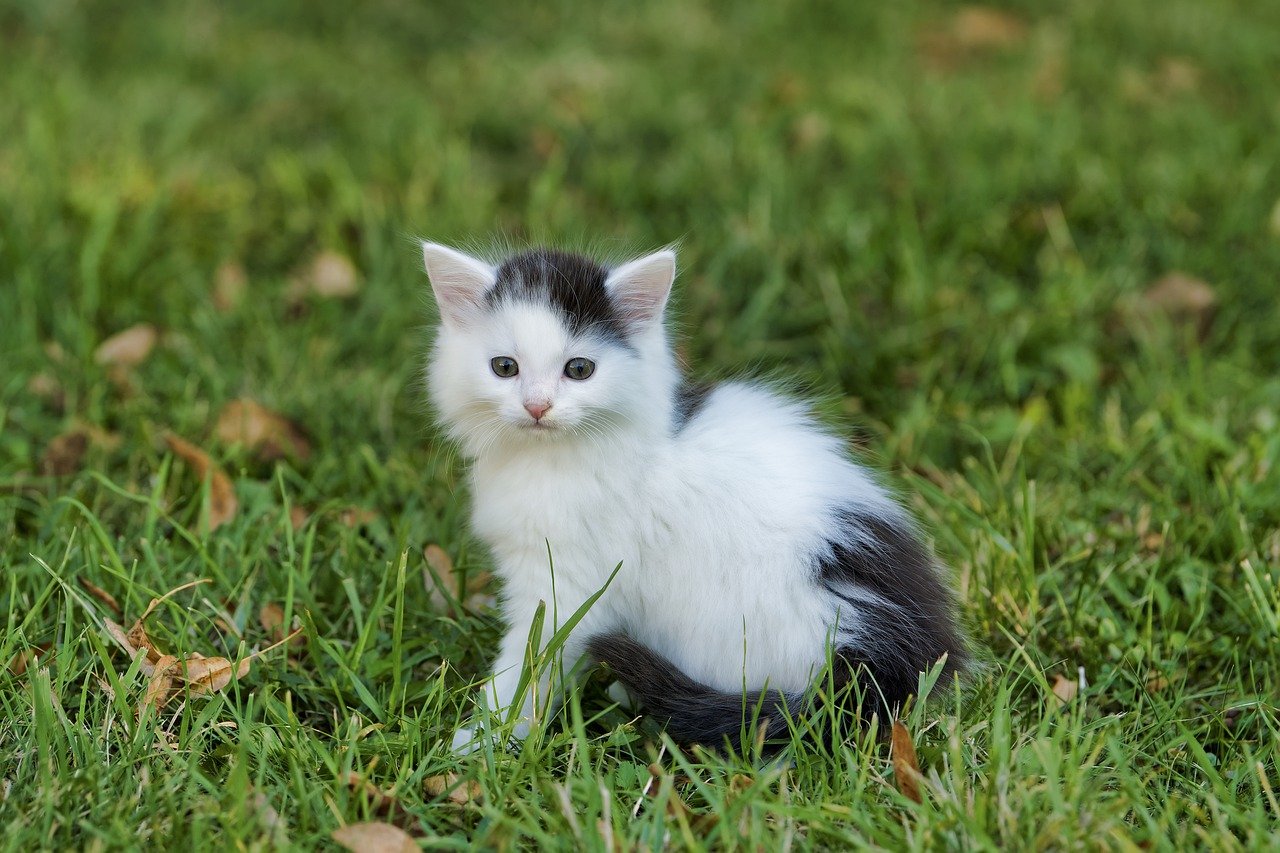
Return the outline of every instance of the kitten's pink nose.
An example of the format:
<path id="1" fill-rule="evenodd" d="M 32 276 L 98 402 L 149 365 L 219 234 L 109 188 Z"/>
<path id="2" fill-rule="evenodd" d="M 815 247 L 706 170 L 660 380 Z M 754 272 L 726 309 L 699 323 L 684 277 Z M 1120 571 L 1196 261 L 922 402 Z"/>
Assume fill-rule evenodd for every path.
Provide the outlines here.
<path id="1" fill-rule="evenodd" d="M 543 416 L 551 407 L 551 403 L 526 403 L 524 407 L 536 421 L 541 419 Z"/>

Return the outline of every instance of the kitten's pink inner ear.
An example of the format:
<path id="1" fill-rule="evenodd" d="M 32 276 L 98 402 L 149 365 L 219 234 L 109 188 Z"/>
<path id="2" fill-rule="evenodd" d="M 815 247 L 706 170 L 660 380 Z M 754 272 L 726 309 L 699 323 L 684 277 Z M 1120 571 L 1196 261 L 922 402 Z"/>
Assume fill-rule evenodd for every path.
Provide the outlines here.
<path id="1" fill-rule="evenodd" d="M 606 281 L 606 286 L 626 321 L 638 323 L 647 323 L 661 317 L 676 274 L 676 257 L 674 251 L 665 249 L 630 262 L 610 272 Z"/>
<path id="2" fill-rule="evenodd" d="M 485 294 L 495 281 L 496 271 L 487 263 L 441 244 L 424 241 L 422 245 L 425 269 L 428 275 L 443 319 L 456 324 L 463 324 L 468 317 L 482 308 Z"/>

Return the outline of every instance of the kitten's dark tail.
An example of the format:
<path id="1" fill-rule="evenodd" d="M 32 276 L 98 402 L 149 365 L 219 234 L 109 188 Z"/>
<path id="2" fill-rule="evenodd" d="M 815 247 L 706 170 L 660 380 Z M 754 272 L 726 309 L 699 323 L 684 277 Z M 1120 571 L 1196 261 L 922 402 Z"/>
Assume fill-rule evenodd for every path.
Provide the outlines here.
<path id="1" fill-rule="evenodd" d="M 606 664 L 646 712 L 665 721 L 665 731 L 678 743 L 723 744 L 726 738 L 745 747 L 753 735 L 743 723 L 755 720 L 754 738 L 772 741 L 787 735 L 787 713 L 799 714 L 805 703 L 805 696 L 775 690 L 732 693 L 717 690 L 692 679 L 669 660 L 622 633 L 596 635 L 588 641 L 588 651 L 597 662 Z"/>

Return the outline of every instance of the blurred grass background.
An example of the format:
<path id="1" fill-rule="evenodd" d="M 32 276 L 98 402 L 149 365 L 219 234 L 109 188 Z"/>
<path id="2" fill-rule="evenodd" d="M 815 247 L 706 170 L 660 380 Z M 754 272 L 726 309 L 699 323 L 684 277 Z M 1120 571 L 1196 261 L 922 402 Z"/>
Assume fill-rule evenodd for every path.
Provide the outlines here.
<path id="1" fill-rule="evenodd" d="M 1280 657 L 1280 299 L 1280 5 L 1266 2 L 856 3 L 819 2 L 466 4 L 393 2 L 137 3 L 5 0 L 0 10 L 0 596 L 4 660 L 45 648 L 40 667 L 0 672 L 0 817 L 8 845 L 310 846 L 378 810 L 344 775 L 352 769 L 395 791 L 415 832 L 461 844 L 733 845 L 1252 846 L 1275 841 Z M 586 728 L 558 720 L 544 742 L 484 767 L 457 763 L 440 748 L 497 636 L 490 614 L 436 602 L 420 579 L 423 545 L 439 542 L 468 575 L 489 565 L 466 535 L 464 472 L 431 428 L 420 378 L 430 316 L 414 236 L 467 243 L 495 236 L 624 250 L 681 241 L 680 320 L 684 351 L 700 375 L 777 371 L 823 393 L 828 416 L 856 427 L 865 453 L 900 482 L 960 579 L 968 621 L 992 664 L 965 704 L 941 696 L 913 718 L 930 787 L 923 806 L 894 793 L 886 755 L 869 739 L 834 757 L 802 751 L 783 775 L 714 757 L 683 757 L 667 793 L 724 819 L 695 827 L 654 806 L 627 820 L 658 741 L 588 690 Z M 146 680 L 101 641 L 102 606 L 73 584 L 81 576 L 114 594 L 132 619 L 152 596 L 199 576 L 214 584 L 161 611 L 166 643 L 184 650 L 239 649 L 214 619 L 231 615 L 248 648 L 267 643 L 252 614 L 272 600 L 303 616 L 308 645 L 291 659 L 263 663 L 225 695 L 134 718 Z M 269 462 L 213 437 L 219 411 L 245 396 L 287 415 L 307 432 L 310 456 Z M 200 527 L 201 483 L 161 441 L 169 429 L 206 447 L 234 478 L 240 512 L 216 532 Z M 103 340 L 139 322 L 159 330 L 157 348 L 127 376 L 94 358 Z M 319 253 L 351 261 L 356 292 L 339 300 L 301 290 Z M 422 791 L 423 778 L 455 770 L 484 787 L 484 803 L 465 812 Z M 55 437 L 89 429 L 93 437 L 64 475 L 47 461 Z M 1049 688 L 1084 668 L 1088 687 L 1060 710 Z M 241 297 L 215 299 L 219 280 L 243 281 Z M 158 726 L 174 733 L 173 749 L 156 747 Z"/>

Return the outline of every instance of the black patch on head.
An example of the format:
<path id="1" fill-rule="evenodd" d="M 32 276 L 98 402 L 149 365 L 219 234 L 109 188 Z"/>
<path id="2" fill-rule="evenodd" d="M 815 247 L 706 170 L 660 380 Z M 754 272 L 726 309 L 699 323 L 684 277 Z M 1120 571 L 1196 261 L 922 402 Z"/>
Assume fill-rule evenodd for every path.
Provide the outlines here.
<path id="1" fill-rule="evenodd" d="M 682 377 L 676 392 L 675 402 L 674 427 L 676 432 L 682 430 L 700 411 L 715 388 L 712 383 L 694 383 L 686 377 Z"/>
<path id="2" fill-rule="evenodd" d="M 818 579 L 837 595 L 851 586 L 873 593 L 888 604 L 870 603 L 854 595 L 847 596 L 853 617 L 858 620 L 859 635 L 835 651 L 848 669 L 844 677 L 856 681 L 864 718 L 876 712 L 884 725 L 916 690 L 919 674 L 932 668 L 943 654 L 948 655 L 942 678 L 967 669 L 970 657 L 955 617 L 953 594 L 940 575 L 936 560 L 906 519 L 891 522 L 852 510 L 842 513 L 842 522 L 851 531 L 847 541 L 836 542 L 818 561 Z"/>
<path id="3" fill-rule="evenodd" d="M 514 256 L 506 260 L 497 270 L 495 284 L 485 296 L 490 306 L 507 299 L 538 302 L 550 305 L 563 319 L 573 335 L 590 332 L 626 344 L 625 325 L 605 287 L 608 270 L 591 260 L 575 254 L 551 249 L 535 249 Z"/>

